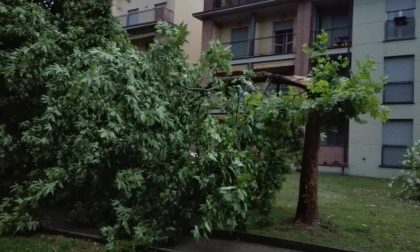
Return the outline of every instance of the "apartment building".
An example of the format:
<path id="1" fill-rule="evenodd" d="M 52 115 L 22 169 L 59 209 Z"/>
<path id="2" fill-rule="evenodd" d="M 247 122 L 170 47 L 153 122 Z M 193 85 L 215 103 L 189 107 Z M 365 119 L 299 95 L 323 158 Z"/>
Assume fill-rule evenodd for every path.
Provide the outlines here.
<path id="1" fill-rule="evenodd" d="M 325 130 L 326 137 L 320 150 L 320 170 L 343 172 L 353 175 L 388 178 L 399 173 L 404 151 L 416 140 L 420 139 L 420 71 L 419 67 L 420 41 L 416 37 L 419 33 L 419 25 L 415 25 L 419 17 L 420 0 L 243 0 L 204 0 L 204 11 L 192 14 L 203 22 L 202 49 L 207 49 L 209 40 L 218 39 L 226 46 L 230 46 L 234 57 L 232 62 L 235 72 L 250 69 L 288 75 L 306 75 L 309 71 L 309 61 L 301 50 L 303 44 L 312 42 L 318 32 L 324 29 L 330 36 L 328 53 L 332 55 L 345 55 L 352 60 L 352 71 L 357 71 L 357 61 L 364 60 L 369 56 L 376 61 L 378 70 L 375 74 L 378 79 L 382 74 L 390 77 L 382 96 L 383 103 L 391 108 L 391 120 L 385 124 L 369 119 L 367 124 L 360 125 L 338 117 L 336 123 Z M 273 87 L 278 91 L 282 87 Z"/>
<path id="2" fill-rule="evenodd" d="M 349 134 L 349 174 L 377 177 L 390 177 L 400 172 L 401 164 L 406 148 L 410 146 L 416 141 L 420 140 L 420 41 L 418 37 L 420 33 L 420 26 L 418 22 L 420 18 L 420 0 L 354 0 L 353 42 L 352 51 L 354 63 L 368 56 L 377 62 L 377 74 L 388 76 L 388 83 L 385 87 L 382 97 L 383 103 L 391 109 L 390 121 L 384 124 L 370 119 L 366 125 L 359 125 L 351 122 Z"/>
<path id="3" fill-rule="evenodd" d="M 175 24 L 184 23 L 188 25 L 189 34 L 187 38 L 188 42 L 185 46 L 184 49 L 188 56 L 190 62 L 196 62 L 199 58 L 201 54 L 201 46 L 199 42 L 202 35 L 202 26 L 201 22 L 193 17 L 192 13 L 203 11 L 203 0 L 113 0 L 113 13 L 119 20 L 122 26 L 128 33 L 133 44 L 137 46 L 141 50 L 146 50 L 156 37 L 155 25 L 160 19 Z"/>
<path id="4" fill-rule="evenodd" d="M 286 75 L 307 75 L 309 71 L 309 61 L 300 48 L 305 44 L 309 44 L 320 30 L 324 30 L 330 35 L 329 54 L 338 55 L 344 54 L 350 56 L 352 16 L 352 2 L 348 0 L 335 1 L 327 0 L 314 1 L 308 0 L 205 0 L 204 12 L 194 13 L 195 17 L 203 21 L 203 27 L 202 50 L 207 49 L 209 40 L 218 39 L 226 46 L 230 46 L 234 57 L 232 63 L 234 71 L 242 71 L 246 69 L 252 69 L 256 71 L 266 71 Z M 327 166 L 342 167 L 347 166 L 347 147 L 348 123 L 343 119 L 337 118 L 337 124 L 327 131 L 327 136 L 320 150 L 320 164 Z M 284 90 L 284 86 L 270 86 L 262 87 L 268 90 Z"/>

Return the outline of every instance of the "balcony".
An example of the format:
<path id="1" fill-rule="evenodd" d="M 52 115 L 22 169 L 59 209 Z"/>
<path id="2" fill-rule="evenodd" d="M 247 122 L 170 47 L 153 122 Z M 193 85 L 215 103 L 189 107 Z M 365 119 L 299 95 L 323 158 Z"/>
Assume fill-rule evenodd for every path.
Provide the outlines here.
<path id="1" fill-rule="evenodd" d="M 262 2 L 267 2 L 267 0 L 216 0 L 214 3 L 214 10 L 225 9 L 229 8 L 238 7 L 244 5 L 252 4 Z"/>
<path id="2" fill-rule="evenodd" d="M 173 23 L 173 11 L 166 8 L 155 8 L 149 10 L 128 12 L 128 14 L 117 17 L 120 23 L 125 29 L 129 30 L 135 28 L 143 27 L 156 24 L 156 22 L 161 20 Z"/>
<path id="3" fill-rule="evenodd" d="M 280 13 L 288 13 L 289 10 L 295 8 L 296 4 L 288 0 L 220 0 L 216 0 L 213 6 L 201 12 L 195 13 L 192 15 L 196 18 L 202 20 L 211 19 L 215 20 L 221 18 L 219 21 L 224 24 L 227 20 L 225 18 L 237 20 L 245 17 L 254 12 L 259 12 L 264 13 L 263 16 L 276 15 Z"/>
<path id="4" fill-rule="evenodd" d="M 386 104 L 413 104 L 414 102 L 414 83 L 410 81 L 406 81 L 408 82 L 390 82 L 384 86 L 383 95 L 383 103 Z"/>
<path id="5" fill-rule="evenodd" d="M 325 31 L 329 36 L 329 40 L 327 45 L 328 49 L 332 49 L 347 48 L 351 47 L 352 40 L 351 37 L 351 31 L 352 27 L 338 27 L 340 28 L 322 29 L 315 32 L 313 38 L 316 39 L 316 35 L 317 35 L 323 31 Z"/>
<path id="6" fill-rule="evenodd" d="M 385 41 L 402 40 L 407 39 L 411 39 L 415 38 L 415 18 L 413 17 L 399 16 L 401 17 L 396 17 L 392 20 L 387 20 L 385 24 Z"/>
<path id="7" fill-rule="evenodd" d="M 253 57 L 269 56 L 278 55 L 283 55 L 290 54 L 294 53 L 293 47 L 293 43 L 294 33 L 284 33 L 276 36 L 259 38 L 248 40 L 233 41 L 221 44 L 227 47 L 230 47 L 233 54 L 233 59 L 235 60 L 248 58 Z"/>

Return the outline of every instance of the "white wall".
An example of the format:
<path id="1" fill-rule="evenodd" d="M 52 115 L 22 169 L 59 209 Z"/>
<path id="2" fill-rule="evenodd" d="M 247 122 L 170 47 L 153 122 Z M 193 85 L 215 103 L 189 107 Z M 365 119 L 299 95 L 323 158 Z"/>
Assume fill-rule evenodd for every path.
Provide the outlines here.
<path id="1" fill-rule="evenodd" d="M 383 75 L 384 63 L 384 57 L 411 55 L 415 55 L 415 69 L 416 69 L 414 86 L 415 92 L 414 105 L 387 105 L 392 111 L 390 119 L 413 119 L 413 142 L 420 139 L 420 38 L 420 0 L 417 0 L 416 13 L 416 35 L 417 39 L 400 41 L 384 42 L 385 35 L 386 5 L 386 0 L 354 0 L 353 37 L 353 71 L 357 71 L 356 66 L 356 61 L 366 59 L 367 55 L 377 62 L 377 72 L 373 75 L 378 78 Z M 382 123 L 369 119 L 369 123 L 362 125 L 357 124 L 354 122 L 350 122 L 349 151 L 349 174 L 354 175 L 387 178 L 400 173 L 399 169 L 381 168 L 382 136 Z"/>
<path id="2" fill-rule="evenodd" d="M 200 58 L 201 54 L 201 49 L 202 27 L 202 21 L 197 19 L 192 16 L 193 13 L 202 12 L 204 9 L 204 0 L 175 0 L 174 13 L 174 22 L 177 24 L 183 23 L 187 24 L 188 28 L 189 34 L 187 38 L 187 43 L 184 47 L 185 52 L 188 54 L 190 63 L 196 62 Z"/>

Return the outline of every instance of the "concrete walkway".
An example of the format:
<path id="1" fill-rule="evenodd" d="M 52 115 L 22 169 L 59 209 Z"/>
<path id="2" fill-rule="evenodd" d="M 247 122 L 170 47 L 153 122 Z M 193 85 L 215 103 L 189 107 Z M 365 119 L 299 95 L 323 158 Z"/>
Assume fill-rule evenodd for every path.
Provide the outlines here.
<path id="1" fill-rule="evenodd" d="M 209 239 L 211 240 L 201 239 L 198 243 L 194 239 L 190 239 L 172 248 L 176 251 L 189 252 L 299 252 L 296 250 L 285 249 L 263 245 L 256 244 L 239 241 L 232 241 L 216 239 Z"/>
<path id="2" fill-rule="evenodd" d="M 182 252 L 300 252 L 297 250 L 285 249 L 277 247 L 245 242 L 237 240 L 225 240 L 212 238 L 208 240 L 204 238 L 199 240 L 198 242 L 189 236 L 184 236 L 181 240 L 179 244 L 169 249 L 167 251 Z M 44 227 L 53 232 L 77 238 L 87 238 L 99 242 L 103 242 L 104 239 L 97 228 L 79 228 L 66 221 L 68 215 L 61 209 L 50 209 L 46 215 L 43 222 Z M 165 251 L 167 250 L 158 250 L 159 251 Z"/>

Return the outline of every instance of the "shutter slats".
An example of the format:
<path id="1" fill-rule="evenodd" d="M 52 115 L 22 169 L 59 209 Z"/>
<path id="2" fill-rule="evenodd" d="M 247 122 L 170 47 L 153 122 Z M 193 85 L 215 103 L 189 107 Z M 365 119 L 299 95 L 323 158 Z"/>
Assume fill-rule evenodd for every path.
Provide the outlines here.
<path id="1" fill-rule="evenodd" d="M 412 56 L 408 56 L 406 57 L 400 57 L 386 58 L 385 61 L 384 72 L 386 76 L 388 76 L 389 83 L 390 82 L 413 82 L 414 80 L 414 57 Z"/>
<path id="2" fill-rule="evenodd" d="M 415 0 L 387 0 L 386 9 L 387 12 L 391 12 L 396 11 L 407 9 L 412 9 L 416 7 L 416 3 Z"/>
<path id="3" fill-rule="evenodd" d="M 412 121 L 392 121 L 392 120 L 383 125 L 383 145 L 391 145 L 404 146 L 408 146 L 412 145 L 413 137 L 413 125 Z"/>

